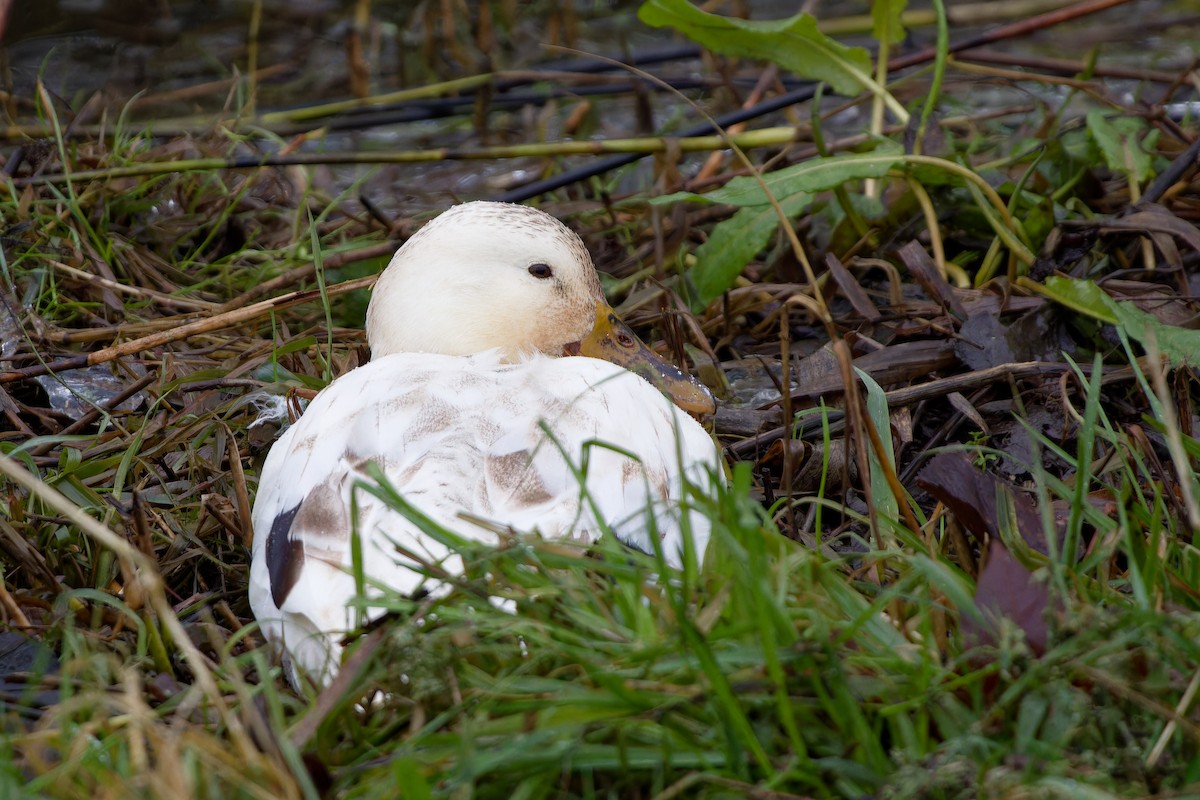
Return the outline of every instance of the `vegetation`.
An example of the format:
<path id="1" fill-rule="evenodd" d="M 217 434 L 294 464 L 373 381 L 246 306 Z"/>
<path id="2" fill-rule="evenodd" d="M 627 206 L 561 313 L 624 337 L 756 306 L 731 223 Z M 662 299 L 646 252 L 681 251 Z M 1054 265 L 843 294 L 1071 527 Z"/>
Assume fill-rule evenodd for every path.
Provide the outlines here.
<path id="1" fill-rule="evenodd" d="M 674 28 L 704 46 L 705 85 L 654 99 L 678 118 L 749 108 L 752 129 L 555 144 L 520 126 L 483 145 L 336 154 L 280 137 L 414 101 L 469 93 L 439 130 L 455 142 L 482 140 L 518 85 L 511 74 L 473 75 L 403 93 L 256 116 L 251 104 L 185 136 L 179 120 L 137 121 L 135 105 L 103 114 L 46 90 L 9 100 L 19 144 L 11 145 L 0 207 L 0 411 L 4 509 L 0 519 L 0 797 L 774 798 L 1183 797 L 1200 795 L 1200 576 L 1195 283 L 1200 257 L 1200 128 L 1184 74 L 1024 57 L 1021 69 L 989 63 L 934 2 L 938 47 L 900 53 L 905 26 L 922 22 L 900 2 L 874 4 L 875 53 L 830 39 L 810 16 L 766 23 L 707 13 L 683 0 L 647 0 L 639 25 Z M 246 602 L 252 496 L 276 423 L 259 424 L 271 396 L 293 403 L 364 360 L 365 287 L 424 214 L 370 202 L 367 175 L 330 174 L 313 164 L 444 162 L 507 159 L 561 181 L 538 200 L 585 235 L 621 313 L 725 395 L 713 427 L 732 464 L 727 491 L 688 499 L 714 520 L 714 540 L 702 571 L 683 575 L 607 541 L 591 551 L 514 535 L 498 548 L 463 546 L 467 572 L 445 598 L 387 597 L 388 617 L 357 637 L 333 686 L 293 693 L 260 639 Z M 455 30 L 469 49 L 517 24 L 513 8 L 483 3 L 495 27 L 465 32 L 427 12 L 426 41 Z M 1071 18 L 1063 12 L 990 29 L 991 41 L 1045 28 Z M 653 176 L 636 166 L 587 175 L 603 152 L 626 161 L 657 152 Z M 589 108 L 543 108 L 567 131 Z M 1103 78 L 1138 79 L 1137 100 L 1124 100 Z M 656 91 L 672 81 L 665 71 L 631 73 Z M 970 96 L 985 84 L 998 92 L 985 110 Z M 496 610 L 488 596 L 510 598 L 518 613 Z"/>

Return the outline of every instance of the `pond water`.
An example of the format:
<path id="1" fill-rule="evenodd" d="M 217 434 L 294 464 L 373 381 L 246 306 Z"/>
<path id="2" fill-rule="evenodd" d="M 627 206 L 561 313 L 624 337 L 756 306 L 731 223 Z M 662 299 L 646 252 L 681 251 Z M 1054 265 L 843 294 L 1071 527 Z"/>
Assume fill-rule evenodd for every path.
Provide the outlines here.
<path id="1" fill-rule="evenodd" d="M 466 4 L 344 0 L 236 0 L 16 0 L 0 50 L 9 96 L 30 100 L 39 77 L 62 107 L 77 111 L 98 94 L 109 109 L 124 109 L 129 118 L 162 128 L 205 130 L 222 111 L 226 116 L 249 108 L 247 73 L 254 72 L 253 106 L 260 112 L 386 92 L 501 69 L 555 69 L 557 63 L 577 64 L 579 56 L 554 45 L 618 57 L 680 47 L 669 32 L 642 26 L 636 19 L 637 3 L 596 3 L 562 7 L 549 3 L 471 3 L 472 15 L 458 13 Z M 678 116 L 672 103 L 640 120 L 628 77 L 617 74 L 602 114 L 590 114 L 572 131 L 563 130 L 571 112 L 586 94 L 605 89 L 569 82 L 524 82 L 493 105 L 485 127 L 475 123 L 472 97 L 452 98 L 386 111 L 387 121 L 364 125 L 358 117 L 303 147 L 362 151 L 538 141 L 578 135 L 620 137 L 649 132 Z M 334 170 L 337 185 L 345 186 L 369 171 L 371 186 L 398 187 L 401 194 L 435 191 L 464 197 L 487 196 L 532 176 L 533 162 L 407 164 L 400 168 Z M 32 106 L 9 102 L 9 121 L 31 121 Z M 672 71 L 695 81 L 695 64 L 685 64 Z M 391 192 L 378 192 L 381 205 L 396 211 Z M 295 128 L 304 131 L 328 121 Z"/>
<path id="2" fill-rule="evenodd" d="M 550 49 L 555 44 L 618 56 L 625 51 L 635 52 L 668 39 L 670 35 L 636 23 L 637 3 L 595 3 L 576 9 L 545 3 L 470 3 L 476 14 L 456 14 L 466 3 L 415 3 L 402 0 L 260 0 L 16 0 L 2 41 L 10 91 L 28 97 L 38 76 L 65 102 L 76 108 L 93 92 L 102 91 L 118 101 L 142 92 L 158 96 L 245 74 L 253 66 L 265 71 L 258 83 L 258 106 L 279 108 L 350 96 L 355 90 L 375 93 L 498 69 L 517 69 L 565 56 Z M 176 100 L 162 97 L 158 114 L 219 110 L 228 98 L 216 89 Z"/>
<path id="3" fill-rule="evenodd" d="M 205 131 L 218 114 L 298 108 L 314 103 L 382 93 L 502 69 L 578 70 L 582 52 L 643 60 L 688 46 L 670 30 L 649 28 L 636 20 L 637 2 L 519 3 L 515 0 L 415 2 L 395 0 L 13 0 L 0 46 L 9 122 L 32 122 L 36 80 L 41 79 L 68 119 L 98 95 L 111 113 L 123 108 L 129 119 L 160 128 Z M 494 94 L 483 125 L 471 96 L 388 110 L 381 121 L 344 120 L 304 148 L 361 151 L 540 141 L 579 137 L 624 137 L 677 130 L 697 121 L 696 113 L 669 95 L 631 92 L 632 79 L 615 69 L 585 81 L 547 76 Z M 1005 44 L 1004 48 L 1032 55 L 1085 58 L 1091 48 L 1100 47 L 1105 62 L 1180 72 L 1198 56 L 1200 13 L 1195 2 L 1140 1 Z M 341 187 L 368 173 L 383 206 L 397 211 L 405 196 L 427 203 L 429 192 L 460 197 L 490 197 L 533 176 L 546 165 L 541 160 L 453 163 L 331 171 Z M 661 62 L 653 70 L 685 88 L 718 79 L 694 57 Z M 757 20 L 792 14 L 797 3 L 745 0 L 732 4 Z M 1011 91 L 1002 88 L 968 93 L 964 100 L 984 110 L 1010 101 Z M 863 13 L 865 2 L 811 3 L 820 19 Z M 933 41 L 932 28 L 913 30 L 913 47 Z M 272 128 L 282 139 L 316 125 Z M 852 130 L 866 124 L 856 112 L 838 122 Z M 751 70 L 735 76 L 747 93 L 756 76 Z M 632 189 L 650 179 L 649 168 L 627 179 Z M 983 4 L 949 3 L 951 9 L 981 8 Z M 866 37 L 842 36 L 842 40 L 869 45 Z M 956 25 L 954 37 L 969 35 L 972 29 Z M 1129 13 L 1137 13 L 1139 26 L 1128 26 Z"/>
<path id="4" fill-rule="evenodd" d="M 515 69 L 565 57 L 548 46 L 561 45 L 616 57 L 648 51 L 677 39 L 668 31 L 649 28 L 636 21 L 637 2 L 519 3 L 515 0 L 421 3 L 404 0 L 13 0 L 0 43 L 8 91 L 28 97 L 36 77 L 74 108 L 95 91 L 103 91 L 119 102 L 141 92 L 162 94 L 244 74 L 253 64 L 268 72 L 259 83 L 259 106 L 282 107 L 347 96 L 353 86 L 375 93 L 498 68 Z M 1193 0 L 1142 0 L 1019 40 L 1008 47 L 1039 55 L 1080 56 L 1100 46 L 1106 60 L 1162 69 L 1181 69 L 1197 56 L 1200 9 Z M 744 10 L 755 20 L 792 14 L 797 3 L 750 1 L 726 4 Z M 196 94 L 169 110 L 176 113 L 221 108 L 227 99 L 217 92 Z M 867 10 L 864 1 L 813 4 L 819 18 L 847 17 Z M 350 38 L 361 30 L 362 59 L 351 54 Z M 983 4 L 949 2 L 951 10 Z M 368 74 L 356 76 L 354 64 L 365 65 Z M 1136 14 L 1138 26 L 1128 25 L 1129 14 Z M 916 31 L 926 41 L 933 31 Z M 956 25 L 956 35 L 970 31 Z M 928 5 L 913 1 L 912 10 Z"/>

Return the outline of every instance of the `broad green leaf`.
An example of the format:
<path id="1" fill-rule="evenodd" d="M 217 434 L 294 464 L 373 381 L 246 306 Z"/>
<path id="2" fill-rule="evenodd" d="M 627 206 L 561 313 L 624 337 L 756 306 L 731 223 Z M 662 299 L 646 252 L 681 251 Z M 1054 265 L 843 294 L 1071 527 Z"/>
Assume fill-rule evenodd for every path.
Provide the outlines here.
<path id="1" fill-rule="evenodd" d="M 1200 365 L 1200 332 L 1162 323 L 1151 314 L 1140 309 L 1132 302 L 1115 300 L 1092 281 L 1074 279 L 1052 275 L 1045 282 L 1045 294 L 1054 301 L 1106 323 L 1118 326 L 1131 338 L 1143 344 L 1151 341 L 1175 366 Z"/>
<path id="2" fill-rule="evenodd" d="M 1110 299 L 1110 303 L 1119 320 L 1120 325 L 1130 337 L 1144 344 L 1153 342 L 1162 353 L 1166 354 L 1171 362 L 1176 366 L 1200 366 L 1200 332 L 1162 323 L 1153 315 L 1138 308 L 1134 303 L 1127 301 L 1115 301 Z"/>
<path id="3" fill-rule="evenodd" d="M 1112 298 L 1091 281 L 1085 281 L 1057 276 L 1050 276 L 1045 281 L 1044 292 L 1051 299 L 1060 304 L 1105 323 L 1116 325 L 1118 318 L 1111 308 Z"/>
<path id="4" fill-rule="evenodd" d="M 746 265 L 767 243 L 776 230 L 779 222 L 775 208 L 769 204 L 744 208 L 714 227 L 707 241 L 694 251 L 697 261 L 689 273 L 698 293 L 698 307 L 702 308 L 731 287 Z M 785 214 L 790 218 L 800 213 L 812 198 L 809 193 L 799 193 L 780 201 Z"/>
<path id="5" fill-rule="evenodd" d="M 872 0 L 871 9 L 873 24 L 873 35 L 876 40 L 883 41 L 893 44 L 903 41 L 905 33 L 902 21 L 902 16 L 907 4 L 907 0 Z"/>
<path id="6" fill-rule="evenodd" d="M 782 20 L 752 21 L 729 18 L 704 12 L 685 0 L 648 0 L 638 9 L 641 21 L 654 27 L 671 26 L 710 50 L 727 55 L 768 60 L 800 76 L 823 81 L 840 94 L 853 95 L 872 87 L 870 54 L 865 48 L 844 46 L 820 32 L 813 16 L 803 13 Z"/>
<path id="7" fill-rule="evenodd" d="M 682 192 L 654 199 L 656 205 L 682 200 L 743 206 L 760 206 L 770 203 L 762 184 L 777 198 L 791 197 L 802 192 L 812 193 L 831 189 L 849 181 L 867 178 L 880 178 L 905 158 L 901 146 L 888 142 L 882 144 L 876 151 L 817 158 L 763 175 L 760 182 L 758 178 L 746 176 L 736 177 L 723 187 L 707 194 L 697 194 Z"/>
<path id="8" fill-rule="evenodd" d="M 1087 116 L 1087 126 L 1093 140 L 1099 148 L 1109 168 L 1139 182 L 1149 177 L 1152 171 L 1152 158 L 1149 152 L 1157 141 L 1158 131 L 1147 132 L 1148 125 L 1142 118 L 1125 116 L 1107 119 L 1099 109 L 1092 109 Z"/>

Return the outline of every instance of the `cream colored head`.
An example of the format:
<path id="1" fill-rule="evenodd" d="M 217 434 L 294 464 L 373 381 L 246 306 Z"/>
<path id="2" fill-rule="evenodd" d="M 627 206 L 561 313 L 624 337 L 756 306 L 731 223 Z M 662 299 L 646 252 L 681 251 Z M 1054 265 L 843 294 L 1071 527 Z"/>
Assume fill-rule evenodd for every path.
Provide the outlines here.
<path id="1" fill-rule="evenodd" d="M 706 414 L 715 410 L 715 400 L 705 386 L 649 349 L 614 313 L 605 300 L 590 255 L 580 239 L 557 219 L 530 207 L 493 202 L 473 202 L 453 207 L 426 225 L 400 248 L 375 285 L 367 313 L 367 336 L 373 359 L 404 352 L 426 352 L 460 357 L 495 349 L 512 361 L 539 353 L 549 356 L 580 355 L 608 360 L 644 377 L 689 412 Z"/>
<path id="2" fill-rule="evenodd" d="M 590 255 L 578 236 L 551 215 L 526 206 L 492 202 L 471 202 L 450 208 L 419 231 L 400 248 L 374 287 L 365 322 L 373 359 L 398 352 L 426 352 L 462 356 L 498 348 L 510 360 L 538 352 L 560 357 L 565 347 L 584 338 L 593 329 L 597 302 L 604 299 Z"/>

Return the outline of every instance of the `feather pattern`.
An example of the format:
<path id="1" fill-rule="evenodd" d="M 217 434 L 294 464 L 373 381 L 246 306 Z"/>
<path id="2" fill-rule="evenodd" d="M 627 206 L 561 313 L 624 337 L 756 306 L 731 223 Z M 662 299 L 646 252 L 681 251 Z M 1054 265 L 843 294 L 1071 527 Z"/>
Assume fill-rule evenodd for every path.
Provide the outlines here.
<path id="1" fill-rule="evenodd" d="M 273 447 L 263 467 L 253 513 L 255 536 L 250 581 L 250 602 L 267 638 L 284 646 L 293 684 L 302 672 L 323 683 L 337 670 L 342 635 L 355 626 L 356 586 L 350 572 L 352 536 L 360 536 L 367 582 L 408 594 L 438 587 L 418 566 L 419 562 L 452 575 L 463 570 L 458 556 L 361 486 L 373 484 L 369 470 L 372 464 L 409 505 L 460 536 L 493 543 L 497 528 L 592 542 L 606 529 L 636 549 L 653 553 L 656 534 L 668 564 L 681 566 L 686 530 L 702 558 L 709 535 L 708 520 L 680 505 L 684 482 L 707 489 L 723 475 L 712 437 L 657 388 L 621 366 L 591 357 L 551 357 L 593 322 L 598 286 L 554 288 L 559 305 L 564 292 L 581 291 L 583 320 L 553 323 L 568 339 L 487 349 L 470 355 L 377 350 L 371 362 L 346 374 L 322 391 Z M 554 229 L 571 246 L 554 245 L 567 254 L 535 252 L 521 262 L 522 281 L 529 258 L 552 264 L 571 281 L 570 268 L 579 267 L 581 283 L 596 279 L 585 250 Z M 376 290 L 372 314 L 384 299 Z M 389 271 L 403 261 L 403 248 Z"/>
<path id="2" fill-rule="evenodd" d="M 305 673 L 328 674 L 339 655 L 336 641 L 354 622 L 346 606 L 356 593 L 350 574 L 351 495 L 357 482 L 373 483 L 365 466 L 374 461 L 397 491 L 419 511 L 458 534 L 482 541 L 496 541 L 490 529 L 468 521 L 473 517 L 521 532 L 592 541 L 608 526 L 621 541 L 651 553 L 649 511 L 669 564 L 680 567 L 684 533 L 678 505 L 683 477 L 703 488 L 721 471 L 709 434 L 652 386 L 626 370 L 598 359 L 536 357 L 518 364 L 502 364 L 493 353 L 462 358 L 428 354 L 398 354 L 376 360 L 345 375 L 320 394 L 272 450 L 264 465 L 253 525 L 267 536 L 256 539 L 251 579 L 252 603 L 269 636 L 283 640 Z M 421 589 L 426 577 L 413 568 L 413 556 L 454 573 L 462 570 L 457 558 L 373 495 L 359 489 L 356 496 L 367 578 L 407 594 Z M 693 512 L 688 523 L 697 552 L 703 553 L 708 539 L 708 521 Z M 575 475 L 586 468 L 583 490 Z"/>

